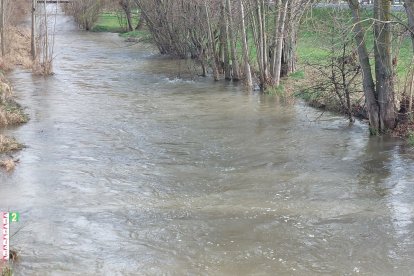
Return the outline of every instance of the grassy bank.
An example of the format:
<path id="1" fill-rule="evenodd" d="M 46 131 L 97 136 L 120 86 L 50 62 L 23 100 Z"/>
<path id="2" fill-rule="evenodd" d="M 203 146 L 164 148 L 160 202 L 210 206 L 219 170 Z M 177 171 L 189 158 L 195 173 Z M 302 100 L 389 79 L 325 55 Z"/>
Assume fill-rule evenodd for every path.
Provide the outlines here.
<path id="1" fill-rule="evenodd" d="M 114 12 L 103 12 L 99 17 L 97 22 L 91 31 L 98 32 L 108 32 L 119 33 L 121 37 L 125 38 L 125 39 L 129 40 L 134 39 L 132 40 L 149 41 L 150 39 L 150 35 L 148 31 L 144 29 L 145 30 L 136 30 L 129 32 L 127 30 L 127 26 L 124 18 L 121 17 L 118 13 Z M 136 26 L 138 23 L 136 14 L 133 18 L 133 26 Z"/>
<path id="2" fill-rule="evenodd" d="M 107 32 L 122 33 L 126 30 L 125 26 L 115 12 L 105 12 L 101 14 L 100 14 L 97 22 L 93 28 L 92 31 L 97 32 Z"/>
<path id="3" fill-rule="evenodd" d="M 12 126 L 22 124 L 28 122 L 28 116 L 24 112 L 22 108 L 14 99 L 12 95 L 12 91 L 10 87 L 3 76 L 0 79 L 0 129 L 8 126 Z M 1 154 L 12 152 L 21 149 L 22 145 L 17 142 L 14 138 L 7 137 L 3 135 L 0 135 L 0 167 L 11 167 L 5 165 L 7 160 L 1 160 Z"/>
<path id="4" fill-rule="evenodd" d="M 329 8 L 313 8 L 304 18 L 300 26 L 297 44 L 298 71 L 283 79 L 280 87 L 267 90 L 268 93 L 284 97 L 285 99 L 295 96 L 302 98 L 312 106 L 339 113 L 346 114 L 351 110 L 354 117 L 366 119 L 366 113 L 364 109 L 364 97 L 362 89 L 362 80 L 360 72 L 352 79 L 352 70 L 358 71 L 358 60 L 354 38 L 352 14 L 348 9 L 337 10 Z M 394 33 L 400 36 L 393 39 L 393 55 L 394 69 L 396 76 L 395 87 L 397 100 L 402 101 L 408 76 L 410 72 L 413 53 L 410 39 L 408 35 L 401 35 L 403 31 L 402 25 L 395 24 Z M 147 30 L 140 31 L 126 32 L 126 23 L 114 12 L 107 12 L 101 14 L 97 23 L 93 30 L 103 32 L 116 32 L 128 40 L 138 41 L 151 37 Z M 342 58 L 350 58 L 350 61 L 346 63 L 351 77 L 347 76 L 352 82 L 350 86 L 343 85 L 351 90 L 351 105 L 349 109 L 344 104 L 344 95 L 338 95 L 338 87 L 334 85 L 330 79 L 331 67 L 340 67 Z M 372 26 L 372 10 L 364 10 L 361 16 L 366 30 L 365 39 L 371 56 L 374 56 L 374 40 Z M 408 120 L 404 127 L 406 131 L 397 131 L 398 135 L 407 136 L 414 131 L 413 124 Z M 394 20 L 406 21 L 405 12 L 393 12 Z M 251 66 L 255 66 L 256 52 L 253 44 L 250 49 Z M 254 43 L 253 34 L 249 33 L 249 43 Z M 236 45 L 241 57 L 241 43 Z M 344 44 L 346 48 L 345 56 L 341 56 Z M 375 65 L 372 61 L 373 73 Z M 268 21 L 273 23 L 273 18 Z M 132 24 L 137 25 L 136 20 Z M 136 14 L 133 19 L 137 20 Z"/>
<path id="5" fill-rule="evenodd" d="M 350 60 L 347 65 L 354 63 L 357 69 L 358 63 L 351 12 L 347 9 L 339 10 L 319 8 L 309 12 L 302 22 L 299 32 L 298 47 L 298 56 L 299 68 L 305 72 L 305 76 L 302 90 L 297 94 L 313 105 L 334 111 L 341 111 L 332 85 L 329 91 L 315 91 L 324 78 L 326 82 L 331 75 L 329 65 L 324 75 L 320 68 L 330 63 L 333 59 L 341 60 L 341 49 L 345 44 Z M 395 95 L 398 102 L 408 101 L 405 93 L 406 87 L 410 82 L 412 66 L 413 52 L 410 38 L 401 24 L 395 24 L 393 28 L 392 54 L 395 77 Z M 368 51 L 372 59 L 374 54 L 374 44 L 372 10 L 364 10 L 360 16 L 366 30 L 365 37 Z M 405 138 L 414 145 L 414 122 L 407 115 L 401 114 L 399 125 L 393 134 Z M 361 74 L 355 80 L 351 97 L 353 108 L 357 111 L 363 111 L 364 101 Z M 403 22 L 407 21 L 405 12 L 393 12 L 393 20 Z M 371 61 L 372 71 L 375 72 L 374 63 Z M 339 62 L 333 66 L 339 66 Z M 315 89 L 310 89 L 313 85 Z"/>
<path id="6" fill-rule="evenodd" d="M 342 42 L 340 39 L 340 33 L 344 31 L 347 35 L 345 37 L 354 43 L 353 22 L 351 12 L 346 9 L 339 10 L 323 8 L 314 8 L 304 19 L 299 32 L 298 49 L 299 59 L 301 63 L 311 63 L 318 62 L 329 57 L 332 46 L 340 47 Z M 410 39 L 407 33 L 402 39 L 395 37 L 393 39 L 393 46 L 392 53 L 397 59 L 395 71 L 399 79 L 402 79 L 408 72 L 410 66 L 413 53 Z M 374 40 L 372 26 L 373 22 L 372 18 L 373 14 L 372 10 L 364 10 L 361 15 L 361 21 L 363 21 L 366 30 L 365 37 L 368 49 L 372 56 L 374 49 Z M 393 12 L 393 19 L 402 22 L 406 21 L 406 16 L 404 12 Z M 393 30 L 394 34 L 401 34 L 404 30 L 396 27 L 403 27 L 397 24 Z M 332 37 L 337 40 L 332 41 Z M 337 25 L 335 29 L 334 25 Z"/>
<path id="7" fill-rule="evenodd" d="M 7 37 L 9 42 L 6 46 L 7 51 L 5 56 L 0 58 L 0 129 L 6 127 L 19 125 L 27 122 L 28 118 L 23 109 L 16 101 L 13 96 L 13 91 L 11 86 L 3 73 L 19 66 L 27 69 L 31 68 L 32 64 L 30 56 L 30 37 L 27 29 L 16 27 L 7 27 L 5 37 Z M 24 147 L 13 138 L 0 135 L 0 166 L 8 170 L 12 169 L 14 166 L 14 161 L 5 155 L 7 153 L 14 152 Z"/>

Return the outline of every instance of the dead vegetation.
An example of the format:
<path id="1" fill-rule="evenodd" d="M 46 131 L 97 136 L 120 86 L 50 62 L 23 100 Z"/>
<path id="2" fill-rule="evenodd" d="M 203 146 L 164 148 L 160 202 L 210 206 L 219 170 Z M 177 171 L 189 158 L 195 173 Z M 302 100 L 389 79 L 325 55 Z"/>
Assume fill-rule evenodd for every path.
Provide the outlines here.
<path id="1" fill-rule="evenodd" d="M 7 172 L 13 171 L 14 170 L 16 165 L 16 161 L 12 159 L 8 159 L 0 161 L 0 167 L 4 168 Z"/>
<path id="2" fill-rule="evenodd" d="M 5 78 L 4 73 L 20 66 L 26 69 L 32 69 L 32 62 L 30 50 L 30 30 L 19 26 L 19 22 L 24 19 L 27 13 L 30 9 L 30 2 L 23 0 L 7 1 L 5 6 L 4 31 L 4 41 L 2 41 L 2 55 L 0 55 L 0 128 L 8 126 L 21 124 L 27 122 L 28 118 L 19 104 L 14 100 L 12 88 Z M 13 138 L 2 135 L 0 135 L 0 154 L 9 153 L 22 149 L 23 146 Z M 0 159 L 0 166 L 8 171 L 13 170 L 17 162 L 8 156 L 6 160 Z"/>
<path id="3" fill-rule="evenodd" d="M 4 71 L 9 71 L 17 66 L 21 66 L 26 69 L 32 69 L 32 62 L 30 50 L 30 34 L 29 30 L 21 27 L 9 26 L 6 30 L 6 37 L 8 41 L 12 41 L 12 43 L 9 43 L 6 53 L 4 57 L 0 57 L 0 68 Z"/>
<path id="4" fill-rule="evenodd" d="M 3 153 L 15 151 L 19 150 L 23 148 L 23 145 L 19 143 L 13 138 L 7 136 L 1 135 L 0 136 L 0 153 Z"/>
<path id="5" fill-rule="evenodd" d="M 12 94 L 12 89 L 8 83 L 7 83 L 3 77 L 0 77 L 0 127 L 12 125 L 16 125 L 21 124 L 27 122 L 28 118 L 19 104 L 13 99 Z"/>

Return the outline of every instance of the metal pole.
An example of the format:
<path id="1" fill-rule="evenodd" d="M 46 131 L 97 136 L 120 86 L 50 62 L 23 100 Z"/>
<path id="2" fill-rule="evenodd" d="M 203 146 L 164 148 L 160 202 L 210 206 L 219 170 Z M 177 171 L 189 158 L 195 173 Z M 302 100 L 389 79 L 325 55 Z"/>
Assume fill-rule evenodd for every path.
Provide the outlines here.
<path id="1" fill-rule="evenodd" d="M 37 0 L 32 0 L 32 10 L 31 17 L 32 15 L 31 38 L 31 50 L 32 60 L 35 60 L 36 58 L 36 45 L 35 41 L 36 37 L 36 18 L 35 14 L 36 8 L 36 4 Z"/>
<path id="2" fill-rule="evenodd" d="M 5 44 L 4 35 L 5 15 L 5 8 L 4 1 L 6 0 L 1 0 L 1 16 L 0 20 L 1 28 L 1 53 L 3 57 L 5 53 Z"/>

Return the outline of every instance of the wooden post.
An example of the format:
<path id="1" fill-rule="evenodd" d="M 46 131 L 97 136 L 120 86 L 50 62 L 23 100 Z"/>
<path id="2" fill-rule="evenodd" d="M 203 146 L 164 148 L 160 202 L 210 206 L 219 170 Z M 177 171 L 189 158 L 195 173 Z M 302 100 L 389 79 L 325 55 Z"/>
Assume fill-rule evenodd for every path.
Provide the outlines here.
<path id="1" fill-rule="evenodd" d="M 35 60 L 36 58 L 36 41 L 35 43 L 36 36 L 36 32 L 35 34 L 36 28 L 36 18 L 35 14 L 36 8 L 36 4 L 37 0 L 32 0 L 32 6 L 31 19 L 32 23 L 31 30 L 31 50 L 32 60 Z"/>
<path id="2" fill-rule="evenodd" d="M 0 17 L 1 37 L 1 55 L 4 56 L 5 54 L 5 42 L 4 35 L 5 15 L 5 8 L 4 1 L 6 0 L 1 0 L 1 13 Z"/>

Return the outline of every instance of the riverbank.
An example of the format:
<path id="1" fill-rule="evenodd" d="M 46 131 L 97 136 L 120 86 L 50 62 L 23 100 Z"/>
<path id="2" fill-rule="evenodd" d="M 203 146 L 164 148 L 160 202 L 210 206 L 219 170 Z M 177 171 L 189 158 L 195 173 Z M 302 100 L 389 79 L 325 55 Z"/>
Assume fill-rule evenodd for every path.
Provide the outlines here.
<path id="1" fill-rule="evenodd" d="M 32 66 L 32 62 L 30 56 L 30 40 L 29 31 L 22 27 L 13 27 L 7 27 L 5 37 L 8 38 L 7 50 L 4 56 L 0 58 L 0 68 L 1 72 L 0 77 L 0 130 L 6 127 L 19 125 L 28 122 L 28 117 L 21 105 L 16 101 L 13 95 L 13 89 L 6 77 L 7 73 L 8 72 L 17 67 L 22 67 L 29 70 Z M 15 162 L 8 154 L 19 150 L 23 148 L 23 145 L 17 142 L 14 138 L 3 135 L 0 135 L 0 167 L 2 167 L 9 171 L 13 169 Z"/>
<path id="2" fill-rule="evenodd" d="M 268 89 L 266 93 L 280 96 L 290 102 L 296 97 L 303 99 L 311 106 L 322 110 L 331 111 L 348 117 L 350 121 L 357 119 L 367 120 L 362 82 L 354 45 L 354 40 L 352 31 L 346 29 L 347 24 L 352 18 L 349 9 L 333 9 L 325 8 L 315 8 L 304 17 L 299 31 L 297 49 L 297 71 L 281 80 L 281 85 L 273 89 Z M 396 76 L 396 95 L 397 105 L 407 97 L 407 81 L 411 73 L 411 60 L 412 52 L 409 37 L 400 36 L 394 44 L 399 47 L 395 55 L 395 61 L 394 68 Z M 97 32 L 116 32 L 131 42 L 150 41 L 150 34 L 146 29 L 132 32 L 125 32 L 126 26 L 120 19 L 119 14 L 115 12 L 106 12 L 101 14 L 93 30 Z M 399 114 L 408 118 L 399 121 L 399 127 L 391 134 L 411 141 L 409 137 L 414 136 L 414 129 L 413 124 L 408 115 L 411 111 L 407 110 L 405 114 Z M 366 21 L 367 35 L 367 46 L 372 49 L 374 44 L 370 23 Z M 372 10 L 364 10 L 362 17 L 367 18 L 372 17 Z M 394 11 L 394 16 L 397 18 L 405 15 L 400 11 Z M 134 15 L 135 25 L 138 17 Z"/>

